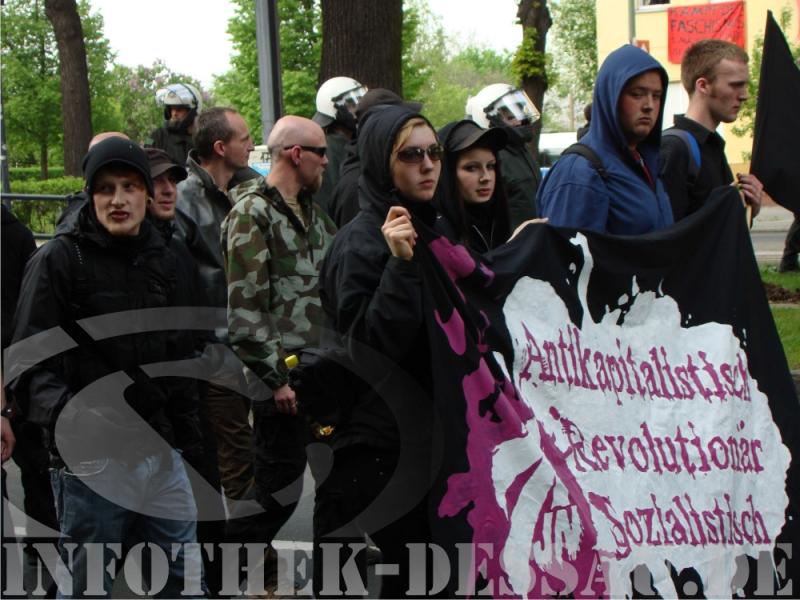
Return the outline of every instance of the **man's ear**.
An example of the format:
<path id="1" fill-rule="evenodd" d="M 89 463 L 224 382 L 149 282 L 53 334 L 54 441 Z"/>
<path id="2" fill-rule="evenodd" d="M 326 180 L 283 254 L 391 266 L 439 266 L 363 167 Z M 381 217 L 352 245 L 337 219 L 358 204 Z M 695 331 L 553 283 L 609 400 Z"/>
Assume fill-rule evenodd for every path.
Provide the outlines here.
<path id="1" fill-rule="evenodd" d="M 216 140 L 212 146 L 214 154 L 220 157 L 224 158 L 225 154 L 225 143 L 221 140 Z"/>
<path id="2" fill-rule="evenodd" d="M 708 95 L 711 83 L 709 79 L 705 77 L 699 77 L 695 82 L 694 89 L 695 93 L 700 93 L 706 95 Z"/>

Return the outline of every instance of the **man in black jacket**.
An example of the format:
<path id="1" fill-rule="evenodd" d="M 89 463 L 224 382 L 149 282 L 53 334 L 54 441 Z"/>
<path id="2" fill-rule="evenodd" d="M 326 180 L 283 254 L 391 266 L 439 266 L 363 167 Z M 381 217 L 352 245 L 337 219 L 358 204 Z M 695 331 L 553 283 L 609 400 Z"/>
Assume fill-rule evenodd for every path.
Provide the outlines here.
<path id="1" fill-rule="evenodd" d="M 177 237 L 184 241 L 196 263 L 211 306 L 220 309 L 219 325 L 215 335 L 220 343 L 227 344 L 227 288 L 220 236 L 220 225 L 232 207 L 226 190 L 231 179 L 237 171 L 246 167 L 253 144 L 247 125 L 241 115 L 231 108 L 216 107 L 204 111 L 197 120 L 194 149 L 187 160 L 188 177 L 179 183 L 176 215 Z M 204 406 L 215 433 L 221 482 L 228 499 L 242 499 L 253 487 L 252 429 L 248 421 L 250 406 L 249 399 L 213 382 L 209 386 L 207 400 Z"/>
<path id="2" fill-rule="evenodd" d="M 725 154 L 725 141 L 716 131 L 721 123 L 731 123 L 736 120 L 741 107 L 747 98 L 748 57 L 745 51 L 735 44 L 722 40 L 708 39 L 696 43 L 686 51 L 681 64 L 681 81 L 689 96 L 689 105 L 685 114 L 675 116 L 674 129 L 687 133 L 689 137 L 665 134 L 661 137 L 660 175 L 669 196 L 675 222 L 700 209 L 714 188 L 735 183 L 740 189 L 745 202 L 752 207 L 752 217 L 756 216 L 760 209 L 764 187 L 754 174 L 737 173 L 735 181 Z"/>
<path id="3" fill-rule="evenodd" d="M 194 382 L 179 377 L 151 379 L 147 367 L 192 358 L 191 336 L 170 330 L 169 308 L 177 303 L 177 276 L 175 260 L 158 231 L 145 219 L 147 197 L 154 192 L 145 152 L 130 141 L 112 137 L 94 146 L 84 163 L 86 190 L 90 201 L 30 260 L 23 280 L 14 333 L 15 352 L 9 358 L 10 385 L 27 418 L 44 429 L 54 471 L 52 480 L 61 533 L 76 549 L 61 545 L 62 560 L 55 575 L 62 597 L 110 594 L 119 547 L 127 550 L 142 539 L 161 548 L 167 557 L 167 578 L 158 592 L 177 598 L 184 589 L 201 594 L 199 556 L 187 545 L 195 542 L 195 505 L 184 465 L 175 447 L 191 453 L 201 444 Z M 97 566 L 92 560 L 98 550 L 104 562 Z"/>

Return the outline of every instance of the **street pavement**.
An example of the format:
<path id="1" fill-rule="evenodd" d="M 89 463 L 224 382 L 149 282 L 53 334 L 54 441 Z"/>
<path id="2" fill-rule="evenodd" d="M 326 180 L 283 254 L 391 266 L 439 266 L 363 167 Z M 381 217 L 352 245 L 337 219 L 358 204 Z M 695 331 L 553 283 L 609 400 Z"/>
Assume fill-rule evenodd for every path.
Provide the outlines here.
<path id="1" fill-rule="evenodd" d="M 751 237 L 758 262 L 764 264 L 777 265 L 782 255 L 786 234 L 793 220 L 792 212 L 778 205 L 771 204 L 763 206 L 759 214 L 755 219 L 751 231 Z"/>

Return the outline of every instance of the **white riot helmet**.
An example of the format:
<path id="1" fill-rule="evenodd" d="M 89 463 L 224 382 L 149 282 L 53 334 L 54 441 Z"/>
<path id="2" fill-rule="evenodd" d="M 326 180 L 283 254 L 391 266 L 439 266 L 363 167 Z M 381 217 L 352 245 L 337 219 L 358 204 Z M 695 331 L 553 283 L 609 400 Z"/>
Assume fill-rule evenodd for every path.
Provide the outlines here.
<path id="1" fill-rule="evenodd" d="M 326 81 L 319 87 L 316 98 L 316 113 L 312 119 L 322 127 L 326 127 L 337 120 L 344 125 L 355 129 L 355 110 L 359 100 L 368 89 L 356 80 L 348 77 L 334 77 Z"/>
<path id="2" fill-rule="evenodd" d="M 187 83 L 175 83 L 159 89 L 156 93 L 156 100 L 158 104 L 164 107 L 164 119 L 170 121 L 170 107 L 181 106 L 189 109 L 189 115 L 182 120 L 181 125 L 186 124 L 185 127 L 193 123 L 202 106 L 201 94 L 195 86 Z"/>
<path id="3" fill-rule="evenodd" d="M 483 128 L 505 124 L 512 127 L 525 125 L 530 126 L 540 118 L 540 114 L 530 99 L 524 91 L 511 85 L 498 83 L 486 86 L 474 96 L 469 98 L 466 104 L 466 115 Z"/>

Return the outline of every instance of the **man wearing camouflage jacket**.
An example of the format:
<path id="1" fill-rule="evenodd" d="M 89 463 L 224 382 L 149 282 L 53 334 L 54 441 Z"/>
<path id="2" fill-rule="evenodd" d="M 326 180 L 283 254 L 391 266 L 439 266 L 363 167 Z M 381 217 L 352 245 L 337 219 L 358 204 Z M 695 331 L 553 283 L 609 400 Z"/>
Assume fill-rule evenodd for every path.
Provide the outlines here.
<path id="1" fill-rule="evenodd" d="M 269 543 L 291 515 L 302 490 L 302 476 L 306 462 L 305 446 L 308 440 L 308 430 L 302 415 L 298 416 L 295 394 L 288 382 L 288 370 L 283 359 L 303 348 L 318 345 L 323 316 L 318 290 L 319 267 L 335 232 L 335 225 L 312 200 L 312 194 L 318 190 L 327 161 L 325 136 L 321 128 L 310 120 L 289 115 L 277 121 L 268 140 L 273 163 L 270 175 L 239 184 L 232 192 L 233 207 L 223 223 L 221 233 L 228 285 L 228 316 L 230 343 L 239 357 L 273 392 L 273 401 L 254 404 L 256 497 L 265 509 L 269 524 L 265 543 Z M 271 495 L 295 482 L 291 504 L 277 502 Z"/>

